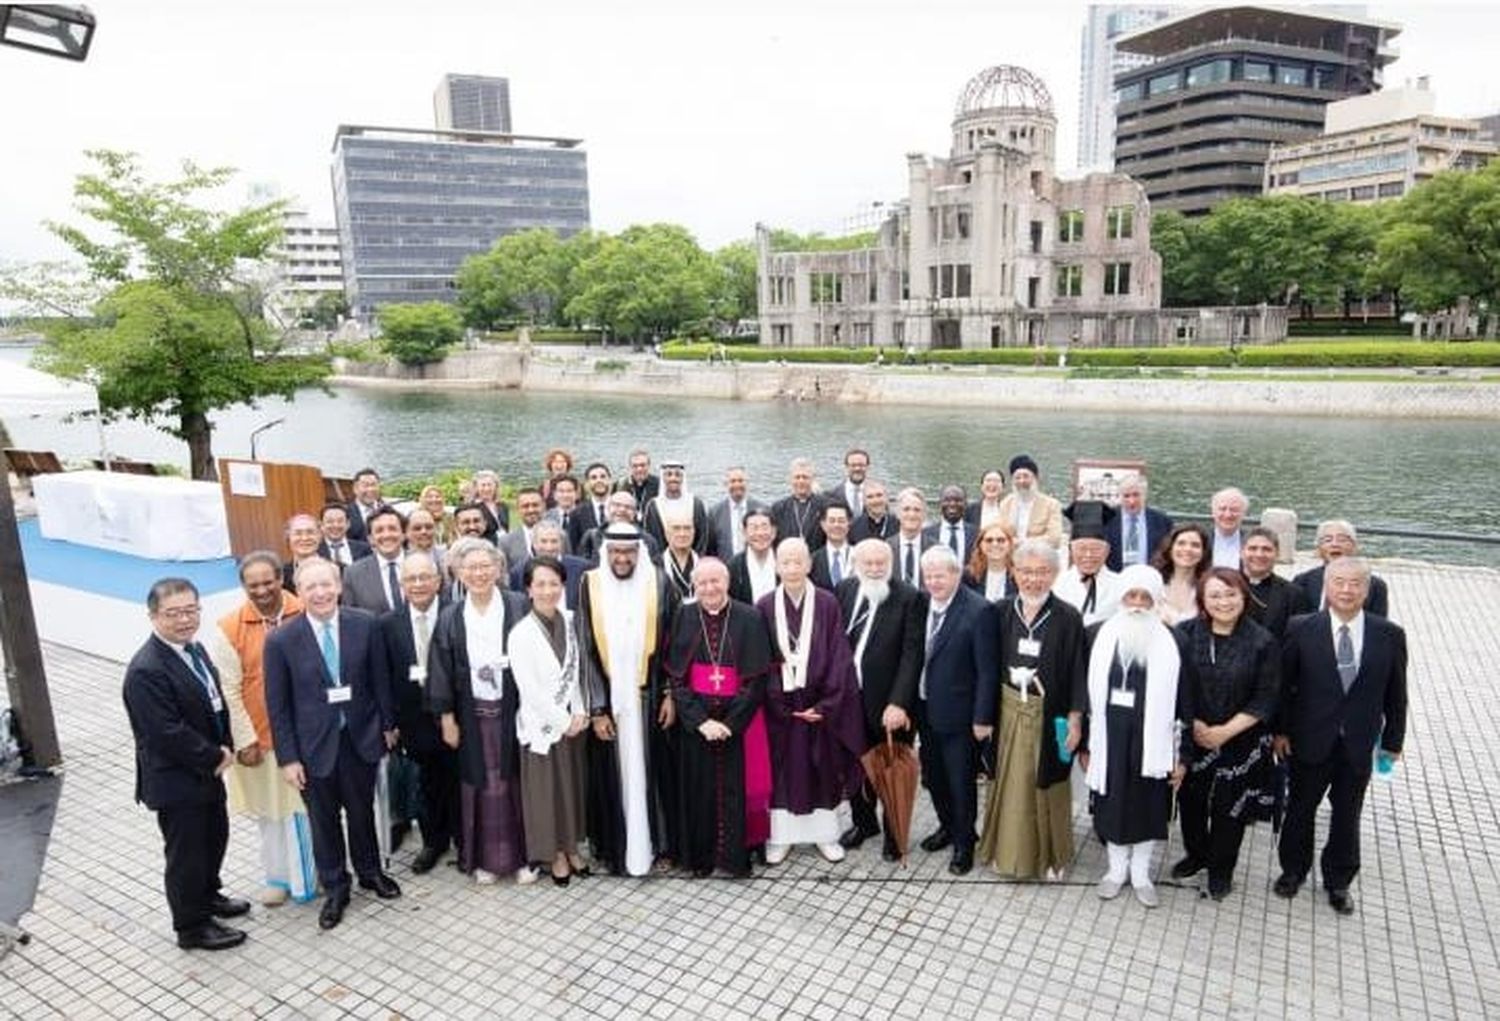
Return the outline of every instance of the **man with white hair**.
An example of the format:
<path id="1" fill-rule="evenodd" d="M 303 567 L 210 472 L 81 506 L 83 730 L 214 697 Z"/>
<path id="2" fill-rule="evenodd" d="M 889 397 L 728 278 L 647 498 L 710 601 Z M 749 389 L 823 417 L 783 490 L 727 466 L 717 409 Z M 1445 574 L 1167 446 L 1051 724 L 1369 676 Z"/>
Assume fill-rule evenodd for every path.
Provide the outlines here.
<path id="1" fill-rule="evenodd" d="M 1119 500 L 1118 515 L 1106 526 L 1105 539 L 1111 544 L 1106 566 L 1116 572 L 1132 564 L 1148 564 L 1157 546 L 1173 527 L 1174 522 L 1167 514 L 1147 505 L 1148 483 L 1143 475 L 1132 472 L 1122 477 L 1118 488 Z"/>
<path id="2" fill-rule="evenodd" d="M 1316 552 L 1322 563 L 1318 566 L 1295 576 L 1291 583 L 1300 589 L 1308 606 L 1316 610 L 1326 609 L 1328 602 L 1324 589 L 1324 577 L 1327 566 L 1339 558 L 1360 555 L 1356 529 L 1348 520 L 1330 519 L 1319 523 L 1316 533 Z M 1388 616 L 1388 591 L 1385 581 L 1371 573 L 1363 610 L 1383 617 Z"/>
<path id="3" fill-rule="evenodd" d="M 836 589 L 863 703 L 866 749 L 884 741 L 888 731 L 895 740 L 910 745 L 917 737 L 911 718 L 924 658 L 924 626 L 927 612 L 925 594 L 892 576 L 892 552 L 881 538 L 867 538 L 854 547 L 855 575 L 844 580 Z M 854 824 L 839 838 L 842 846 L 853 849 L 882 831 L 876 816 L 876 795 L 867 780 L 849 800 Z M 895 861 L 903 851 L 895 845 L 887 826 L 882 854 L 887 861 Z"/>
<path id="4" fill-rule="evenodd" d="M 1089 659 L 1087 680 L 1090 721 L 1085 764 L 1087 783 L 1091 793 L 1096 833 L 1108 848 L 1108 870 L 1096 888 L 1101 899 L 1114 899 L 1129 880 L 1139 901 L 1147 908 L 1157 907 L 1160 900 L 1150 877 L 1151 859 L 1157 843 L 1167 837 L 1171 799 L 1185 772 L 1178 755 L 1181 738 L 1176 724 L 1192 715 L 1181 702 L 1181 658 L 1175 638 L 1153 609 L 1163 596 L 1161 573 L 1144 565 L 1132 565 L 1121 573 L 1122 602 L 1116 615 L 1097 627 Z"/>
<path id="5" fill-rule="evenodd" d="M 791 536 L 776 549 L 779 584 L 756 605 L 772 639 L 773 666 L 766 686 L 766 714 L 774 770 L 766 864 L 779 865 L 796 844 L 814 844 L 826 861 L 837 862 L 845 858 L 837 817 L 838 806 L 859 790 L 864 778 L 859 759 L 865 748 L 858 684 L 837 598 L 810 582 L 811 555 L 804 540 Z"/>
<path id="6" fill-rule="evenodd" d="M 1214 494 L 1210 502 L 1210 509 L 1213 520 L 1211 566 L 1238 570 L 1241 566 L 1242 534 L 1240 525 L 1249 508 L 1249 501 L 1243 492 L 1235 487 L 1228 487 Z"/>
<path id="7" fill-rule="evenodd" d="M 676 858 L 677 789 L 674 747 L 675 705 L 660 668 L 659 652 L 678 601 L 663 572 L 650 563 L 636 525 L 614 521 L 603 531 L 603 565 L 583 574 L 577 621 L 581 682 L 593 724 L 589 794 L 590 841 L 595 855 L 616 874 L 646 875 L 658 857 Z"/>
<path id="8" fill-rule="evenodd" d="M 915 487 L 907 487 L 898 494 L 896 501 L 898 531 L 886 540 L 893 553 L 895 576 L 913 587 L 921 587 L 920 559 L 922 554 L 936 542 L 935 537 L 926 532 L 926 505 L 924 493 Z"/>

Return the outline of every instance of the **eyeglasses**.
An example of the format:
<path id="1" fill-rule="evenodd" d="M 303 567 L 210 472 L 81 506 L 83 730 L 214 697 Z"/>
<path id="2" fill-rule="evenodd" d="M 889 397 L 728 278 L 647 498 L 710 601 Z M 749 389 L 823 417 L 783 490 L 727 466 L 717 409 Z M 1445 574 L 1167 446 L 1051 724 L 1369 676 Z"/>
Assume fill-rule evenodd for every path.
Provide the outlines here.
<path id="1" fill-rule="evenodd" d="M 165 608 L 157 611 L 157 615 L 170 620 L 181 620 L 194 618 L 200 615 L 202 606 L 194 605 L 193 606 L 174 608 Z"/>
<path id="2" fill-rule="evenodd" d="M 1018 568 L 1013 571 L 1018 577 L 1027 578 L 1043 578 L 1048 576 L 1053 572 L 1048 568 Z"/>
<path id="3" fill-rule="evenodd" d="M 1009 543 L 1008 539 L 1002 536 L 989 536 L 981 540 L 982 543 L 987 544 L 994 543 L 998 544 Z"/>

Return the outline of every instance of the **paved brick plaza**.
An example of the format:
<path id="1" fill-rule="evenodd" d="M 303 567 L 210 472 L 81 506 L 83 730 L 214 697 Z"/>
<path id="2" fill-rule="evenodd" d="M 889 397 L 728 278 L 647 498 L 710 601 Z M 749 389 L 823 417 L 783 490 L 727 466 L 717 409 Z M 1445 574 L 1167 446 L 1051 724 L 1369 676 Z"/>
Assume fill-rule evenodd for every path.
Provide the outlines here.
<path id="1" fill-rule="evenodd" d="M 1270 828 L 1258 826 L 1247 839 L 1234 894 L 1221 905 L 1163 883 L 1163 908 L 1149 913 L 1127 896 L 1106 905 L 1092 893 L 1103 849 L 1085 838 L 1068 884 L 1006 885 L 981 872 L 955 882 L 945 872 L 946 855 L 915 855 L 908 871 L 881 862 L 877 840 L 836 867 L 803 850 L 766 877 L 744 882 L 591 878 L 568 886 L 472 888 L 451 868 L 413 878 L 407 845 L 393 869 L 407 896 L 389 904 L 358 895 L 342 927 L 322 935 L 313 905 L 254 910 L 245 948 L 215 955 L 176 950 L 160 888 L 161 850 L 153 817 L 131 802 L 133 754 L 118 691 L 122 667 L 54 646 L 46 653 L 69 768 L 36 911 L 24 920 L 34 942 L 0 961 L 0 1015 L 28 1018 L 205 1017 L 812 1017 L 1477 1017 L 1500 1014 L 1500 855 L 1490 850 L 1500 839 L 1500 769 L 1490 744 L 1500 732 L 1499 572 L 1388 562 L 1378 568 L 1391 583 L 1392 610 L 1410 634 L 1412 708 L 1406 759 L 1393 782 L 1373 779 L 1364 819 L 1364 870 L 1354 889 L 1359 913 L 1337 919 L 1317 889 L 1288 904 L 1269 893 L 1275 873 Z M 226 876 L 234 893 L 253 895 L 257 878 L 254 831 L 235 821 Z M 932 825 L 924 802 L 916 833 Z"/>

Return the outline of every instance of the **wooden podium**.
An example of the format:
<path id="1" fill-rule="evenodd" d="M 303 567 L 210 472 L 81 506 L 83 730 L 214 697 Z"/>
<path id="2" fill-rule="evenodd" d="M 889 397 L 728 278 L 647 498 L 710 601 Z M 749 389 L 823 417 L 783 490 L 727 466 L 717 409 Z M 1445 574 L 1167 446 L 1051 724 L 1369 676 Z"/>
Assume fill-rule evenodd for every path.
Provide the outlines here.
<path id="1" fill-rule="evenodd" d="M 285 559 L 289 554 L 285 538 L 286 523 L 294 514 L 305 513 L 318 517 L 325 501 L 323 475 L 316 466 L 221 458 L 218 465 L 232 553 L 237 559 L 256 549 L 272 550 Z"/>

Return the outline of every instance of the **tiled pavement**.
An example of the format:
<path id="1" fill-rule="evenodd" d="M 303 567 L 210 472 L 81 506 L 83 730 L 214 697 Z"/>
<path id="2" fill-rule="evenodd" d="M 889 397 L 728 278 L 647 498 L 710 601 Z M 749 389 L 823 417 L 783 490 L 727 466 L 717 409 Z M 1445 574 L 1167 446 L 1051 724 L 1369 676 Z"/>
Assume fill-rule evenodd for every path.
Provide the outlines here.
<path id="1" fill-rule="evenodd" d="M 1092 893 L 1103 855 L 1079 818 L 1080 852 L 1068 883 L 1015 886 L 983 874 L 952 882 L 941 857 L 917 854 L 906 871 L 880 861 L 875 841 L 837 867 L 801 850 L 785 865 L 751 881 L 591 878 L 561 890 L 547 883 L 475 890 L 451 868 L 414 878 L 402 851 L 394 870 L 407 895 L 390 904 L 359 896 L 341 928 L 320 934 L 314 905 L 254 910 L 245 948 L 222 954 L 183 953 L 174 946 L 160 889 L 160 842 L 150 814 L 131 803 L 132 753 L 119 697 L 120 666 L 53 646 L 46 651 L 69 766 L 57 824 L 35 911 L 24 920 L 35 940 L 0 961 L 0 1015 L 24 1018 L 207 1017 L 936 1017 L 1477 1017 L 1500 1014 L 1500 897 L 1494 737 L 1500 730 L 1500 637 L 1492 609 L 1500 604 L 1500 572 L 1390 562 L 1379 566 L 1410 639 L 1412 708 L 1407 758 L 1391 781 L 1373 780 L 1364 818 L 1364 871 L 1355 887 L 1358 914 L 1336 918 L 1317 891 L 1286 904 L 1270 894 L 1274 853 L 1267 826 L 1248 837 L 1234 895 L 1217 905 L 1190 888 L 1163 886 L 1163 908 L 1147 913 L 1128 896 L 1103 904 Z M 232 892 L 254 892 L 254 832 L 237 820 L 226 870 Z M 916 832 L 931 824 L 924 800 Z"/>

